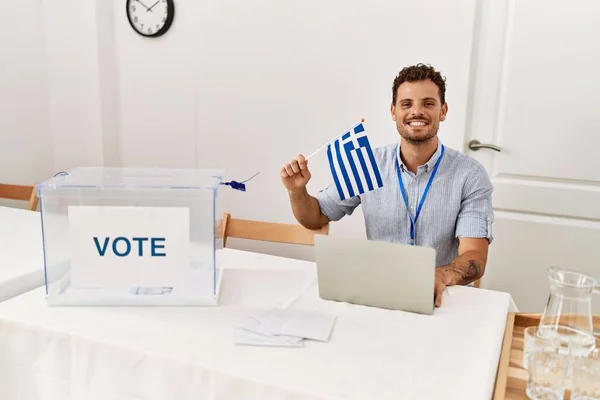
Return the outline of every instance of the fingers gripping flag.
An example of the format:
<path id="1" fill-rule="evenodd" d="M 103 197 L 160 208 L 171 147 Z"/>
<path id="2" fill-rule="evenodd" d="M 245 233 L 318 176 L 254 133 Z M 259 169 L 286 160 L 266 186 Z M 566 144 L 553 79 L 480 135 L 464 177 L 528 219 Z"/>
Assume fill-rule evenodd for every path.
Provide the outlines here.
<path id="1" fill-rule="evenodd" d="M 329 164 L 335 185 L 339 193 L 340 199 L 344 200 L 375 189 L 383 187 L 381 176 L 371 147 L 363 125 L 364 124 L 360 123 L 327 145 L 327 153 Z"/>

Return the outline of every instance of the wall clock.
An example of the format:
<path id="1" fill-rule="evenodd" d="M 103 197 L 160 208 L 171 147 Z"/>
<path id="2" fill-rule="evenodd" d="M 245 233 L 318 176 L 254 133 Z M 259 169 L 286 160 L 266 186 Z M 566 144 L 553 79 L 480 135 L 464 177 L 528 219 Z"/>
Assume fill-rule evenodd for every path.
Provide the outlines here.
<path id="1" fill-rule="evenodd" d="M 175 9 L 174 4 L 174 0 L 126 0 L 126 11 L 129 22 L 132 28 L 141 35 L 147 37 L 157 37 L 162 35 L 168 31 L 173 21 Z"/>

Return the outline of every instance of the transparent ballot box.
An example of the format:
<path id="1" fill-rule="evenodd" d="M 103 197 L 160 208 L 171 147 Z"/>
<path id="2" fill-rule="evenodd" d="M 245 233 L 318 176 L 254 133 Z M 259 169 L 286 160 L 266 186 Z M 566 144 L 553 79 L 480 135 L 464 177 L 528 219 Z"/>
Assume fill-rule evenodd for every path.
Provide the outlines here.
<path id="1" fill-rule="evenodd" d="M 221 278 L 216 258 L 215 242 L 217 230 L 221 220 L 218 204 L 218 191 L 222 182 L 223 170 L 80 167 L 61 173 L 37 186 L 42 222 L 45 271 L 46 298 L 49 305 L 217 305 Z"/>

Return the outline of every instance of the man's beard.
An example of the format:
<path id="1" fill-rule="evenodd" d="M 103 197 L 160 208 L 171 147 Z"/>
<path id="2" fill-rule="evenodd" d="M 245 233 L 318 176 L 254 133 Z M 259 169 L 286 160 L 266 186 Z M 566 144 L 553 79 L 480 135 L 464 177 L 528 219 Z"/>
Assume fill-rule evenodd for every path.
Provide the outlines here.
<path id="1" fill-rule="evenodd" d="M 398 128 L 399 133 L 402 138 L 408 142 L 414 145 L 423 145 L 429 143 L 436 135 L 438 131 L 439 127 L 438 122 L 433 125 L 429 125 L 429 130 L 425 132 L 421 132 L 413 134 L 410 130 L 405 128 L 404 124 L 400 125 Z"/>

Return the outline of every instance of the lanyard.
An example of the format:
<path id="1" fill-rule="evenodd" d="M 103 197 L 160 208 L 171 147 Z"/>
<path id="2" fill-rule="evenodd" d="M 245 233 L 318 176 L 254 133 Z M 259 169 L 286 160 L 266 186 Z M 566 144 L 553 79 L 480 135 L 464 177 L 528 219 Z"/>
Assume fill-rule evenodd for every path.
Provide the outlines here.
<path id="1" fill-rule="evenodd" d="M 429 190 L 431 184 L 437 172 L 438 167 L 442 158 L 444 154 L 444 147 L 442 144 L 441 152 L 440 156 L 436 162 L 430 177 L 418 205 L 414 220 L 413 219 L 409 207 L 407 197 L 402 179 L 400 167 L 397 158 L 396 162 L 396 166 L 397 174 L 401 192 L 407 211 L 410 221 L 410 244 L 414 246 L 415 238 L 415 225 L 419 216 L 424 202 Z"/>

